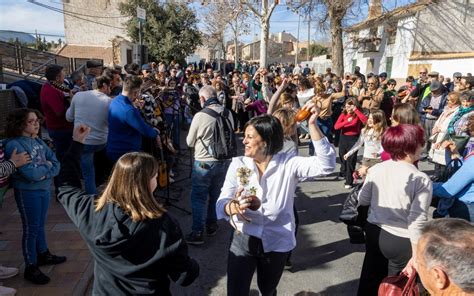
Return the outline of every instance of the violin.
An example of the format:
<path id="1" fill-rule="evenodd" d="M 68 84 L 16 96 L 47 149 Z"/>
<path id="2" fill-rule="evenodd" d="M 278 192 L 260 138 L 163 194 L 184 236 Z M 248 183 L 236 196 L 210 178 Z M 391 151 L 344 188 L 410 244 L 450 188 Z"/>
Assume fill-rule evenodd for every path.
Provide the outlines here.
<path id="1" fill-rule="evenodd" d="M 307 109 L 303 108 L 301 108 L 297 113 L 295 117 L 295 121 L 297 122 L 301 122 L 309 118 L 311 114 L 311 111 Z M 315 104 L 316 103 L 317 108 L 321 108 L 322 106 L 322 102 L 315 98 L 314 96 L 312 100 Z"/>
<path id="2" fill-rule="evenodd" d="M 303 108 L 301 108 L 298 112 L 295 117 L 296 122 L 301 122 L 307 119 L 308 119 L 311 114 L 312 113 L 308 110 Z"/>
<path id="3" fill-rule="evenodd" d="M 405 89 L 407 90 L 404 90 L 400 92 L 397 93 L 397 97 L 401 99 L 406 97 L 406 96 L 410 94 L 410 90 L 409 89 Z"/>

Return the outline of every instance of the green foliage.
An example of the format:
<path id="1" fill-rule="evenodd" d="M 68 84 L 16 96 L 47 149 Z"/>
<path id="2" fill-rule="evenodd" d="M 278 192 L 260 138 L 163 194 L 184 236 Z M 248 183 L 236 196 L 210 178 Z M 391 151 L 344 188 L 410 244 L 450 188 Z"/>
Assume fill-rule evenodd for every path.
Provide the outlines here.
<path id="1" fill-rule="evenodd" d="M 136 6 L 146 9 L 146 22 L 142 24 L 142 37 L 143 43 L 147 46 L 149 55 L 156 60 L 161 60 L 169 62 L 173 59 L 183 64 L 186 57 L 194 52 L 197 47 L 202 44 L 202 37 L 197 27 L 198 21 L 194 12 L 182 4 L 176 4 L 171 2 L 164 4 L 159 4 L 154 0 L 128 0 L 120 4 L 119 8 L 123 16 L 131 17 L 125 23 L 129 35 L 134 42 L 139 42 L 139 37 L 138 20 L 136 16 Z"/>
<path id="2" fill-rule="evenodd" d="M 311 44 L 310 47 L 310 56 L 312 57 L 316 57 L 321 55 L 325 55 L 329 54 L 329 49 L 326 47 L 319 44 Z M 301 51 L 301 55 L 305 57 L 306 53 L 307 48 L 302 48 Z"/>

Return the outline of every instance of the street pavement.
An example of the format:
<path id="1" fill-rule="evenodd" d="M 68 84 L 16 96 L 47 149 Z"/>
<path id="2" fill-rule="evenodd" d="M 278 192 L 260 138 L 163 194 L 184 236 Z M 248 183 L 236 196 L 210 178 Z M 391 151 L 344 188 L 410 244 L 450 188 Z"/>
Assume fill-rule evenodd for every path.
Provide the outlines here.
<path id="1" fill-rule="evenodd" d="M 299 184 L 296 194 L 296 206 L 299 214 L 300 224 L 297 236 L 297 245 L 292 256 L 293 269 L 284 272 L 278 287 L 278 295 L 355 295 L 364 254 L 364 245 L 350 245 L 345 225 L 337 219 L 349 190 L 344 188 L 344 181 L 335 180 L 335 174 L 331 175 Z M 24 266 L 21 249 L 21 223 L 11 189 L 0 213 L 0 265 L 20 267 L 20 275 L 13 278 L 2 281 L 4 285 L 18 289 L 19 295 L 90 295 L 93 277 L 93 264 L 87 247 L 60 205 L 55 200 L 51 201 L 46 227 L 49 246 L 52 252 L 68 256 L 68 261 L 61 265 L 41 268 L 51 278 L 51 282 L 44 286 L 36 286 L 24 280 L 22 274 Z M 226 262 L 232 229 L 226 221 L 219 221 L 220 227 L 216 236 L 205 238 L 205 244 L 201 246 L 189 246 L 190 255 L 199 262 L 201 270 L 199 278 L 191 285 L 184 288 L 172 284 L 171 288 L 173 295 L 226 295 Z M 170 188 L 170 197 L 176 199 L 171 204 L 190 210 L 190 197 L 191 181 L 189 177 L 191 160 L 188 151 L 182 150 L 178 165 L 175 171 L 179 172 L 176 181 Z M 191 230 L 192 216 L 168 204 L 168 212 L 179 221 L 184 234 Z M 254 275 L 250 295 L 259 295 Z M 300 155 L 307 155 L 307 141 L 300 148 Z M 425 162 L 419 164 L 424 172 L 433 166 Z M 166 198 L 167 190 L 162 190 L 160 194 Z"/>

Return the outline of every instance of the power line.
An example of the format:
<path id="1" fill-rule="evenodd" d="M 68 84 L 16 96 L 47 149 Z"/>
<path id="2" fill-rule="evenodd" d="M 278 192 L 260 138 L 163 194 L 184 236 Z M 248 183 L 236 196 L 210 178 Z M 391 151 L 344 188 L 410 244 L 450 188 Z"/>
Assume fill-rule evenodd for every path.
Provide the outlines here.
<path id="1" fill-rule="evenodd" d="M 88 19 L 83 17 L 81 17 L 73 13 L 54 7 L 41 3 L 37 2 L 34 0 L 28 0 L 28 2 L 41 7 L 66 15 L 79 19 L 89 22 L 93 23 L 107 27 L 118 29 L 122 30 L 126 28 L 123 27 L 119 27 L 111 25 L 106 24 Z"/>
<path id="2" fill-rule="evenodd" d="M 91 12 L 95 12 L 99 13 L 102 11 L 93 10 L 75 5 L 66 2 L 56 1 L 51 0 L 49 1 L 58 4 L 63 4 L 75 9 L 79 9 L 85 11 Z M 115 16 L 104 16 L 98 15 L 96 16 L 84 14 L 77 12 L 73 12 L 76 14 L 82 16 L 92 17 L 101 18 L 121 18 L 125 17 L 123 15 Z M 65 9 L 63 10 L 67 12 L 74 13 L 71 11 L 69 11 Z"/>

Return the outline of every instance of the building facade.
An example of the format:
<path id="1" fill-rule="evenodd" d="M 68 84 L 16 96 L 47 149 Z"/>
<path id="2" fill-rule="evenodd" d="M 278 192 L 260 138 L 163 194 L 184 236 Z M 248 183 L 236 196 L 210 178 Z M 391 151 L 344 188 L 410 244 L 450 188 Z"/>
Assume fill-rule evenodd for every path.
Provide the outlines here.
<path id="1" fill-rule="evenodd" d="M 474 35 L 467 29 L 474 26 L 474 0 L 421 0 L 413 4 L 401 7 L 389 12 L 374 17 L 346 29 L 344 36 L 344 62 L 345 70 L 353 72 L 356 65 L 360 67 L 362 73 L 376 73 L 387 72 L 388 76 L 402 81 L 409 75 L 418 76 L 418 70 L 422 66 L 446 76 L 450 78 L 455 71 L 465 74 L 474 70 Z"/>
<path id="2" fill-rule="evenodd" d="M 77 58 L 85 58 L 102 59 L 105 64 L 118 64 L 123 65 L 127 63 L 137 62 L 139 59 L 140 48 L 129 40 L 124 23 L 128 19 L 120 14 L 119 7 L 121 0 L 70 0 L 62 2 L 64 11 L 69 12 L 64 14 L 64 21 L 66 44 L 61 50 L 59 54 L 70 57 Z"/>

